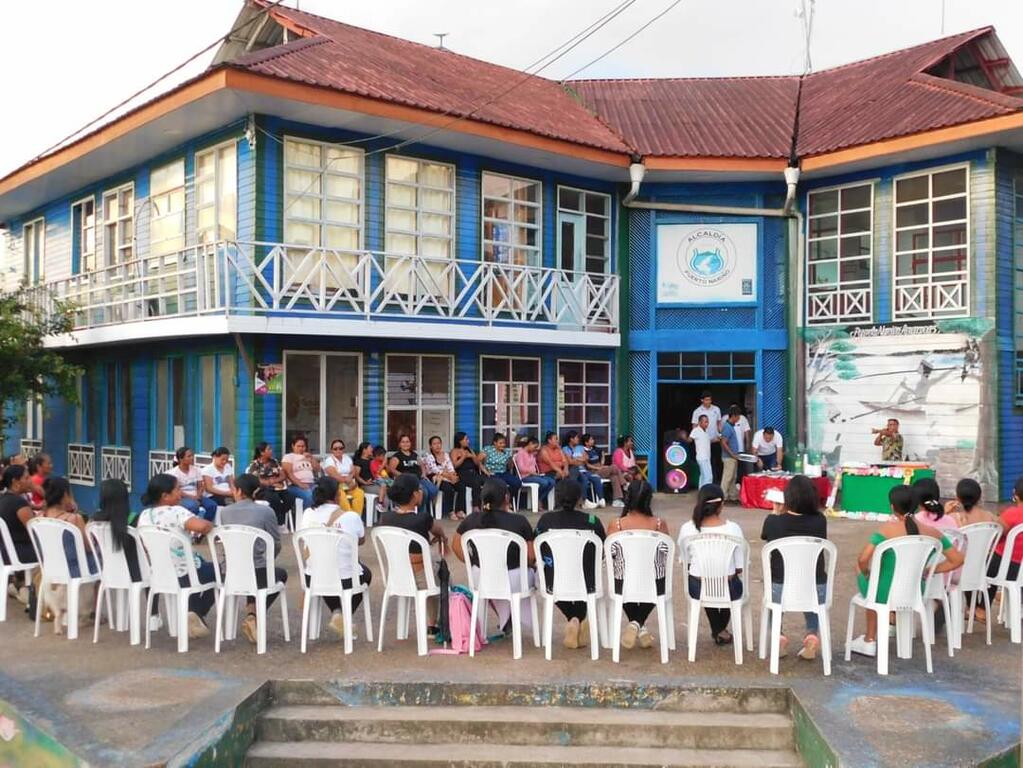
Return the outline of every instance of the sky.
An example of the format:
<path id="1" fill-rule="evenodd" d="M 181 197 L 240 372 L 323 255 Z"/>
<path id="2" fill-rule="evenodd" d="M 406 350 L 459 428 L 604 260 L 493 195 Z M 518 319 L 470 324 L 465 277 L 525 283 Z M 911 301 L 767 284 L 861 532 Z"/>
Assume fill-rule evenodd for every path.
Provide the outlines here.
<path id="1" fill-rule="evenodd" d="M 0 143 L 0 176 L 15 169 L 225 34 L 233 24 L 242 0 L 88 0 L 34 0 L 27 2 L 4 1 L 0 11 L 0 91 L 3 95 L 3 139 Z M 803 4 L 811 0 L 685 0 L 630 42 L 575 77 L 731 76 L 799 73 L 804 65 Z M 520 70 L 558 47 L 619 4 L 620 0 L 327 0 L 284 0 L 284 4 L 422 43 L 436 44 L 433 33 L 446 32 L 445 47 Z M 814 71 L 941 37 L 943 4 L 945 35 L 993 24 L 1010 55 L 1023 69 L 1023 3 L 1019 0 L 815 0 L 810 52 Z M 540 74 L 562 78 L 612 48 L 669 5 L 673 0 L 637 0 L 615 19 Z M 148 98 L 203 70 L 213 51 L 149 93 Z"/>

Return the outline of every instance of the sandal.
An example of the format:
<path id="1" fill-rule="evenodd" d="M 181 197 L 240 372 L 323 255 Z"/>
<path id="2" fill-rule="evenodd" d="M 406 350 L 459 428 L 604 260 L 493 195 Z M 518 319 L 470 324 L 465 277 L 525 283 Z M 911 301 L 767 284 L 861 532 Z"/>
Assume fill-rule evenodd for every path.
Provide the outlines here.
<path id="1" fill-rule="evenodd" d="M 732 644 L 733 640 L 732 635 L 727 630 L 723 630 L 721 633 L 712 636 L 716 645 L 723 646 Z"/>

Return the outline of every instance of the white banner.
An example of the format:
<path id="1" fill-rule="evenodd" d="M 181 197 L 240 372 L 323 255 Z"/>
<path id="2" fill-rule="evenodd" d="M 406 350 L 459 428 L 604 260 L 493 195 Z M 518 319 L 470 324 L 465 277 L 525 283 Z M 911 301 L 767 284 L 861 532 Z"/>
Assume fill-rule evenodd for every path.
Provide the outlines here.
<path id="1" fill-rule="evenodd" d="M 657 226 L 657 302 L 663 304 L 741 303 L 754 302 L 757 298 L 756 274 L 757 270 L 757 225 L 753 223 L 730 224 L 665 224 Z"/>

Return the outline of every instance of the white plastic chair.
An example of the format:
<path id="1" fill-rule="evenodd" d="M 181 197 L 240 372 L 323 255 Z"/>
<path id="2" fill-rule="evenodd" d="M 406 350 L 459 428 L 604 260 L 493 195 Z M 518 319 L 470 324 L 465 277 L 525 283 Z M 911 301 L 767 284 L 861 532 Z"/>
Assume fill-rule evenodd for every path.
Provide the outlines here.
<path id="1" fill-rule="evenodd" d="M 438 492 L 434 500 L 434 516 L 436 520 L 443 520 L 443 495 L 438 487 Z M 471 511 L 472 507 L 472 501 L 473 497 L 471 487 L 465 487 L 465 507 L 467 511 Z"/>
<path id="2" fill-rule="evenodd" d="M 0 597 L 0 622 L 6 621 L 7 607 L 7 600 L 6 587 L 12 574 L 19 572 L 25 573 L 26 583 L 30 583 L 32 578 L 32 572 L 38 567 L 38 563 L 24 563 L 19 559 L 6 523 L 0 518 L 0 541 L 3 545 L 2 551 L 7 553 L 7 557 L 0 556 L 0 587 L 6 591 Z"/>
<path id="3" fill-rule="evenodd" d="M 425 538 L 414 532 L 391 526 L 379 526 L 372 530 L 371 535 L 384 583 L 378 638 L 378 652 L 382 652 L 387 609 L 390 598 L 397 598 L 397 640 L 407 639 L 410 606 L 415 605 L 416 621 L 417 653 L 421 656 L 427 655 L 427 598 L 439 595 L 439 588 L 436 583 L 430 547 Z M 415 574 L 410 560 L 409 547 L 410 543 L 417 543 L 421 547 L 426 588 L 421 590 L 416 585 Z"/>
<path id="4" fill-rule="evenodd" d="M 108 621 L 117 631 L 124 631 L 123 617 L 126 613 L 131 645 L 138 645 L 141 641 L 142 598 L 143 592 L 149 585 L 149 572 L 141 541 L 135 528 L 128 528 L 126 533 L 135 543 L 140 577 L 139 581 L 132 581 L 125 550 L 114 548 L 110 522 L 91 522 L 86 524 L 86 532 L 93 544 L 93 551 L 98 556 L 101 577 L 98 589 L 93 642 L 98 642 L 99 632 L 105 597 Z M 117 601 L 117 609 L 115 612 L 111 599 L 111 591 Z"/>
<path id="5" fill-rule="evenodd" d="M 931 623 L 931 635 L 936 643 L 936 635 L 934 627 L 934 603 L 941 607 L 944 616 L 946 640 L 949 657 L 953 657 L 961 631 L 961 619 L 957 620 L 951 609 L 952 602 L 951 595 L 953 572 L 933 573 L 926 583 L 923 596 L 926 617 Z M 942 533 L 952 541 L 954 546 L 961 551 L 965 548 L 967 538 L 955 529 L 947 529 Z M 897 635 L 897 645 L 900 657 L 904 657 L 906 652 L 905 623 L 898 627 L 903 632 Z M 910 643 L 915 634 L 915 627 L 910 627 Z M 945 560 L 943 553 L 938 555 L 938 563 Z"/>
<path id="6" fill-rule="evenodd" d="M 537 483 L 523 481 L 522 476 L 517 464 L 513 458 L 511 463 L 514 468 L 516 476 L 520 481 L 521 485 L 519 493 L 514 496 L 519 497 L 523 492 L 528 494 L 529 503 L 526 510 L 534 514 L 538 514 L 540 510 L 539 504 L 540 500 L 539 494 L 541 486 Z M 554 509 L 555 497 L 553 488 L 548 494 L 548 509 Z M 518 511 L 519 498 L 512 498 L 513 510 Z"/>
<path id="7" fill-rule="evenodd" d="M 940 549 L 939 540 L 929 536 L 918 535 L 899 537 L 884 541 L 875 548 L 871 563 L 867 592 L 865 598 L 857 592 L 850 601 L 846 638 L 845 660 L 850 661 L 856 607 L 877 612 L 878 625 L 877 650 L 877 674 L 887 675 L 889 666 L 889 636 L 887 630 L 890 612 L 896 614 L 896 634 L 901 636 L 900 644 L 909 639 L 911 623 L 915 615 L 920 617 L 927 672 L 932 673 L 931 645 L 934 641 L 931 622 L 927 616 L 923 596 L 922 584 L 933 576 Z M 877 594 L 883 554 L 890 552 L 895 558 L 894 570 L 887 602 L 879 603 Z M 907 642 L 902 657 L 911 658 L 911 642 Z"/>
<path id="8" fill-rule="evenodd" d="M 1010 580 L 1008 571 L 1017 538 L 1023 535 L 1023 524 L 1018 524 L 1008 531 L 1002 557 L 997 574 L 987 580 L 987 585 L 997 587 L 1001 593 L 999 620 L 1009 628 L 1011 642 L 1019 644 L 1023 633 L 1023 612 L 1021 608 L 1023 584 L 1023 567 L 1018 568 L 1016 576 Z M 986 621 L 989 625 L 992 620 L 990 612 Z"/>
<path id="9" fill-rule="evenodd" d="M 528 580 L 529 574 L 526 540 L 517 534 L 502 529 L 475 529 L 462 536 L 463 552 L 475 551 L 479 569 L 469 565 L 466 571 L 472 598 L 470 627 L 476 627 L 478 621 L 482 621 L 483 634 L 486 635 L 487 613 L 485 605 L 480 616 L 480 609 L 484 600 L 507 600 L 510 604 L 513 646 L 513 659 L 519 659 L 522 655 L 521 620 L 521 600 L 528 598 L 530 602 L 534 645 L 539 648 L 541 644 L 540 629 L 535 589 L 529 586 Z M 513 543 L 519 546 L 519 583 L 512 585 L 507 564 L 508 550 Z M 475 643 L 469 643 L 469 656 L 475 656 Z"/>
<path id="10" fill-rule="evenodd" d="M 592 660 L 598 660 L 600 637 L 607 638 L 606 613 L 603 603 L 603 593 L 601 567 L 603 544 L 595 532 L 565 529 L 548 531 L 538 536 L 534 542 L 534 550 L 537 556 L 537 579 L 540 593 L 544 600 L 543 639 L 546 659 L 551 661 L 554 609 L 556 601 L 583 601 L 587 603 L 587 612 Z M 584 567 L 584 555 L 587 545 L 594 547 L 594 592 L 587 592 Z M 553 584 L 547 584 L 545 569 L 540 561 L 541 545 L 548 546 L 554 565 Z"/>
<path id="11" fill-rule="evenodd" d="M 293 503 L 293 507 L 287 511 L 286 524 L 289 533 L 295 533 L 298 529 L 298 522 L 301 520 L 303 511 L 303 498 L 295 497 Z M 220 523 L 218 514 L 216 525 L 219 527 Z"/>
<path id="12" fill-rule="evenodd" d="M 761 557 L 764 588 L 760 624 L 759 658 L 764 659 L 767 651 L 768 621 L 770 617 L 770 672 L 778 675 L 782 619 L 785 612 L 815 613 L 818 619 L 824 675 L 831 675 L 832 647 L 830 629 L 830 609 L 832 604 L 834 577 L 837 558 L 837 547 L 826 539 L 803 536 L 790 536 L 767 543 L 762 550 Z M 777 551 L 783 562 L 784 577 L 780 601 L 774 602 L 772 592 L 771 555 Z M 824 554 L 827 579 L 825 600 L 820 604 L 817 592 L 817 563 Z"/>
<path id="13" fill-rule="evenodd" d="M 955 629 L 955 647 L 961 649 L 965 607 L 965 593 L 973 591 L 969 612 L 969 620 L 964 630 L 972 635 L 974 623 L 973 617 L 979 593 L 982 597 L 987 615 L 991 617 L 991 608 L 987 590 L 988 582 L 988 570 L 995 547 L 1002 533 L 1002 526 L 996 522 L 970 524 L 959 529 L 959 533 L 965 537 L 964 564 L 959 570 L 959 580 L 950 587 L 951 608 Z M 991 646 L 991 626 L 993 622 L 989 618 L 986 622 L 986 643 Z"/>
<path id="14" fill-rule="evenodd" d="M 154 600 L 161 598 L 167 615 L 168 632 L 177 639 L 178 652 L 185 653 L 188 649 L 188 601 L 191 595 L 217 589 L 216 581 L 203 583 L 199 581 L 192 546 L 191 535 L 182 531 L 156 526 L 140 526 L 137 530 L 144 546 L 150 577 L 150 585 L 145 616 L 151 616 Z M 172 549 L 183 553 L 188 582 L 186 586 L 180 585 L 176 568 L 176 559 L 172 553 Z M 151 642 L 151 623 L 146 621 L 145 646 L 149 650 Z"/>
<path id="15" fill-rule="evenodd" d="M 363 594 L 362 603 L 367 641 L 373 642 L 372 620 L 368 586 L 361 583 L 358 561 L 358 541 L 354 536 L 336 528 L 301 528 L 292 539 L 304 591 L 304 600 L 301 631 L 301 652 L 305 654 L 308 637 L 314 639 L 318 636 L 322 612 L 322 596 L 337 596 L 341 603 L 345 630 L 344 637 L 344 651 L 346 655 L 353 652 L 352 607 L 353 597 L 357 594 Z M 340 548 L 347 548 L 352 554 L 352 570 L 346 574 L 341 572 Z M 341 583 L 342 579 L 351 579 L 352 588 L 343 590 Z M 310 621 L 314 630 L 310 635 Z M 310 581 L 306 585 L 306 575 Z"/>
<path id="16" fill-rule="evenodd" d="M 675 634 L 672 595 L 672 582 L 675 551 L 675 542 L 667 535 L 656 531 L 642 530 L 627 530 L 611 534 L 605 542 L 604 553 L 608 587 L 612 658 L 615 663 L 619 663 L 624 602 L 655 604 L 660 640 L 661 663 L 668 663 L 668 650 L 675 650 Z M 664 595 L 656 593 L 658 550 L 664 551 Z M 622 591 L 616 591 L 615 581 L 616 573 L 621 575 Z"/>
<path id="17" fill-rule="evenodd" d="M 376 510 L 376 506 L 379 494 L 364 490 L 365 496 L 365 527 L 370 528 L 375 524 Z"/>
<path id="18" fill-rule="evenodd" d="M 267 600 L 270 595 L 278 594 L 285 642 L 290 642 L 290 634 L 285 583 L 276 581 L 274 566 L 274 540 L 267 531 L 247 525 L 226 525 L 214 529 L 209 537 L 218 594 L 216 609 L 215 652 L 219 653 L 222 639 L 234 639 L 236 635 L 237 610 L 246 604 L 241 598 L 251 596 L 255 598 L 257 635 L 257 654 L 264 654 L 266 650 L 268 615 Z M 255 559 L 256 542 L 262 542 L 264 549 L 266 587 L 260 588 L 257 582 Z M 217 556 L 218 545 L 223 546 L 224 560 L 222 573 L 220 560 Z M 225 613 L 227 618 L 227 630 L 225 638 L 224 625 Z"/>
<path id="19" fill-rule="evenodd" d="M 754 649 L 751 590 L 746 588 L 745 582 L 742 596 L 743 634 L 748 652 L 753 653 Z M 688 563 L 686 559 L 686 542 L 695 537 L 691 536 L 683 536 L 681 530 L 676 542 L 677 559 L 683 570 L 681 581 L 688 596 Z M 744 563 L 743 573 L 751 573 L 751 552 L 748 540 L 735 538 L 741 542 L 742 559 Z"/>
<path id="20" fill-rule="evenodd" d="M 746 634 L 746 642 L 751 645 L 751 620 L 744 621 L 744 607 L 749 606 L 749 545 L 744 539 L 717 533 L 702 533 L 683 539 L 686 551 L 684 558 L 689 567 L 696 565 L 700 573 L 701 585 L 700 598 L 693 598 L 688 591 L 688 572 L 684 591 L 688 600 L 688 660 L 694 663 L 701 606 L 730 610 L 735 664 L 743 664 L 743 635 Z M 729 587 L 729 574 L 736 551 L 740 552 L 740 558 L 743 563 L 743 596 L 736 600 L 732 600 Z"/>
<path id="21" fill-rule="evenodd" d="M 39 598 L 37 602 L 35 625 L 35 637 L 39 635 L 44 600 L 41 593 L 52 585 L 64 585 L 67 590 L 67 636 L 69 640 L 77 638 L 79 625 L 80 589 L 82 585 L 99 581 L 101 574 L 89 571 L 84 539 L 80 530 L 74 524 L 54 518 L 37 517 L 28 521 L 26 526 L 35 549 L 42 573 Z M 66 533 L 72 537 L 80 575 L 72 578 L 70 565 L 63 541 Z"/>

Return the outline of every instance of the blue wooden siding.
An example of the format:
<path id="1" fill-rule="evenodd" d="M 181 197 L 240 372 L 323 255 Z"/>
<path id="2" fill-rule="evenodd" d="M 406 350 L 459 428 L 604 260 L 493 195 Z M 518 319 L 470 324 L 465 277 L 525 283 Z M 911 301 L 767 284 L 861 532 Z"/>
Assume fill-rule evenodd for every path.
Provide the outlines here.
<path id="1" fill-rule="evenodd" d="M 1000 495 L 1003 500 L 1010 499 L 1016 479 L 1023 476 L 1023 411 L 1017 397 L 1017 350 L 1021 349 L 1016 318 L 1021 309 L 1018 293 L 1021 287 L 1017 274 L 1023 260 L 1023 244 L 1017 240 L 1015 188 L 1015 178 L 1023 172 L 1023 156 L 999 149 L 995 179 L 995 217 L 994 282 L 997 287 L 997 306 L 996 339 L 998 367 L 998 386 L 997 391 L 999 438 L 999 477 Z"/>

